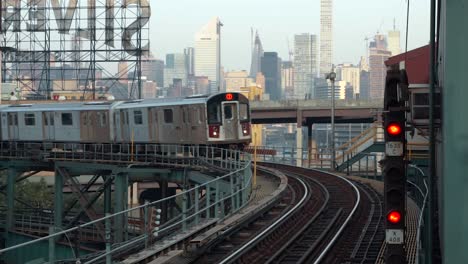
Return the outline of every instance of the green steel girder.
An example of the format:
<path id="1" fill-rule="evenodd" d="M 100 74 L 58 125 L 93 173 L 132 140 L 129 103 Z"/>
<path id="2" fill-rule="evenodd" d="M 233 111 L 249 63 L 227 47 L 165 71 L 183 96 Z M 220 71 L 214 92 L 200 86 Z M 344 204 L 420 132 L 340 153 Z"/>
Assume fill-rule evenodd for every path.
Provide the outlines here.
<path id="1" fill-rule="evenodd" d="M 88 209 L 92 208 L 92 206 L 97 200 L 104 192 L 104 191 L 112 185 L 112 180 L 113 179 L 109 178 L 107 180 L 106 178 L 104 183 L 101 187 L 89 200 L 87 204 L 83 206 L 81 211 L 71 220 L 67 227 L 68 228 L 70 228 L 74 226 L 74 225 Z M 84 194 L 83 192 L 80 193 Z"/>
<path id="2" fill-rule="evenodd" d="M 81 188 L 80 193 L 84 193 L 88 192 L 89 188 L 98 180 L 101 175 L 93 175 L 93 176 L 85 186 Z M 77 199 L 73 201 L 72 201 L 69 206 L 65 209 L 63 215 L 66 216 L 73 207 L 78 203 L 78 199 Z"/>
<path id="3" fill-rule="evenodd" d="M 194 182 L 200 185 L 212 180 L 215 178 L 199 172 L 197 171 L 190 171 L 188 174 L 189 179 Z M 229 192 L 231 191 L 231 187 L 229 182 L 220 182 L 219 187 L 220 187 L 220 191 L 225 192 Z"/>
<path id="4" fill-rule="evenodd" d="M 79 183 L 71 176 L 68 173 L 67 169 L 57 166 L 56 171 L 60 175 L 58 175 L 62 182 L 63 187 L 63 177 L 68 182 L 70 187 L 74 194 L 78 196 L 79 203 L 82 209 L 86 214 L 90 220 L 94 220 L 98 219 L 97 213 L 92 206 L 92 202 L 81 192 Z M 96 225 L 100 235 L 104 238 L 104 228 L 101 223 L 97 223 Z M 60 209 L 63 210 L 63 204 Z M 62 212 L 61 213 L 62 216 Z"/>

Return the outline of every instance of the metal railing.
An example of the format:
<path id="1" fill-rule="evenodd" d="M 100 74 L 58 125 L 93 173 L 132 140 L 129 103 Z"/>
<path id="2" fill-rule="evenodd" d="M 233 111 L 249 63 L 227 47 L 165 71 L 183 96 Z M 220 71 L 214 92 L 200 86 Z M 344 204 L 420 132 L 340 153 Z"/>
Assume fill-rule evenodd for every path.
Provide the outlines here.
<path id="1" fill-rule="evenodd" d="M 133 145 L 135 152 L 125 153 L 101 154 L 99 150 L 94 151 L 85 148 L 79 153 L 74 146 L 68 146 L 72 149 L 62 146 L 61 151 L 48 151 L 50 159 L 82 161 L 102 159 L 102 155 L 106 155 L 104 160 L 108 161 L 125 160 L 129 159 L 130 162 L 162 162 L 169 164 L 197 165 L 217 168 L 228 173 L 199 185 L 191 186 L 181 192 L 171 196 L 112 214 L 108 214 L 102 218 L 85 223 L 63 231 L 52 226 L 49 230 L 49 235 L 24 243 L 1 249 L 0 254 L 4 254 L 16 249 L 29 246 L 44 241 L 49 241 L 49 252 L 45 257 L 52 263 L 55 259 L 55 244 L 62 236 L 77 238 L 74 243 L 78 243 L 80 236 L 84 236 L 84 231 L 99 225 L 105 227 L 105 237 L 106 251 L 87 256 L 75 256 L 76 260 L 80 258 L 82 263 L 94 263 L 106 260 L 106 263 L 111 263 L 112 258 L 120 257 L 136 249 L 142 249 L 157 241 L 161 241 L 166 237 L 187 232 L 190 227 L 196 227 L 208 222 L 219 221 L 241 209 L 248 202 L 252 188 L 251 155 L 235 150 L 221 149 L 213 147 L 163 145 L 149 153 L 142 145 Z M 168 217 L 160 218 L 162 214 Z M 80 144 L 82 148 L 87 144 Z M 126 224 L 133 221 L 133 225 Z"/>
<path id="2" fill-rule="evenodd" d="M 412 164 L 407 165 L 416 172 L 412 180 L 408 180 L 409 192 L 410 195 L 417 205 L 419 207 L 420 211 L 418 218 L 417 234 L 416 236 L 417 246 L 416 263 L 419 263 L 420 256 L 424 254 L 424 250 L 422 246 L 423 244 L 424 237 L 421 236 L 421 234 L 424 230 L 424 221 L 425 209 L 427 200 L 428 192 L 428 188 L 426 180 L 426 176 L 423 170 L 417 166 Z"/>

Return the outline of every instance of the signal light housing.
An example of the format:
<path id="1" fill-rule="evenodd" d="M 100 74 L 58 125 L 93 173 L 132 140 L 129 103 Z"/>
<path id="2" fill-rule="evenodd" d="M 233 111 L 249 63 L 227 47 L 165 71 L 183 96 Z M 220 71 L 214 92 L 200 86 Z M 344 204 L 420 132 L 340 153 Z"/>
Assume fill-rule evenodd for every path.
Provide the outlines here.
<path id="1" fill-rule="evenodd" d="M 393 224 L 398 224 L 401 220 L 401 214 L 397 211 L 390 211 L 392 212 L 388 213 L 387 218 L 388 221 Z"/>
<path id="2" fill-rule="evenodd" d="M 393 136 L 397 136 L 401 134 L 402 133 L 402 129 L 400 125 L 401 124 L 395 123 L 390 123 L 387 127 L 386 129 L 388 134 L 392 135 Z"/>

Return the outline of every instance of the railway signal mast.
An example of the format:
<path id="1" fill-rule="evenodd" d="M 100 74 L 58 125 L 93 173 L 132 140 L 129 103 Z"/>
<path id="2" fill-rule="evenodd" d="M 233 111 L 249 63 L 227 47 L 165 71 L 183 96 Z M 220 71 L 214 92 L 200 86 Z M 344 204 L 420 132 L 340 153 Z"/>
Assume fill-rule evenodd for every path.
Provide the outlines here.
<path id="1" fill-rule="evenodd" d="M 385 160 L 383 161 L 384 193 L 386 244 L 386 248 L 385 263 L 406 263 L 405 237 L 406 231 L 406 163 L 405 159 L 406 147 L 405 116 L 405 104 L 408 84 L 405 70 L 388 70 L 386 79 L 384 103 L 384 112 L 383 116 L 384 122 L 385 148 Z"/>

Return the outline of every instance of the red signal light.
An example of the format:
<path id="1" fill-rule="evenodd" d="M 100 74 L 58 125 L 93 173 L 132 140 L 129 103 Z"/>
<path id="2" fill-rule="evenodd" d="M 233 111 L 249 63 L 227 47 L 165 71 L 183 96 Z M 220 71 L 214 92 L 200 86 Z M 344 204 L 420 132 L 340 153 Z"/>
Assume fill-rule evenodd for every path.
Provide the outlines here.
<path id="1" fill-rule="evenodd" d="M 233 100 L 234 97 L 232 93 L 228 93 L 225 95 L 225 99 L 229 101 Z"/>
<path id="2" fill-rule="evenodd" d="M 398 224 L 400 222 L 401 218 L 401 214 L 397 211 L 392 211 L 387 215 L 387 219 L 390 223 L 394 224 Z"/>
<path id="3" fill-rule="evenodd" d="M 397 135 L 401 134 L 402 130 L 402 129 L 400 125 L 395 123 L 392 123 L 388 125 L 386 131 L 387 129 L 387 133 L 393 136 L 397 136 Z"/>

